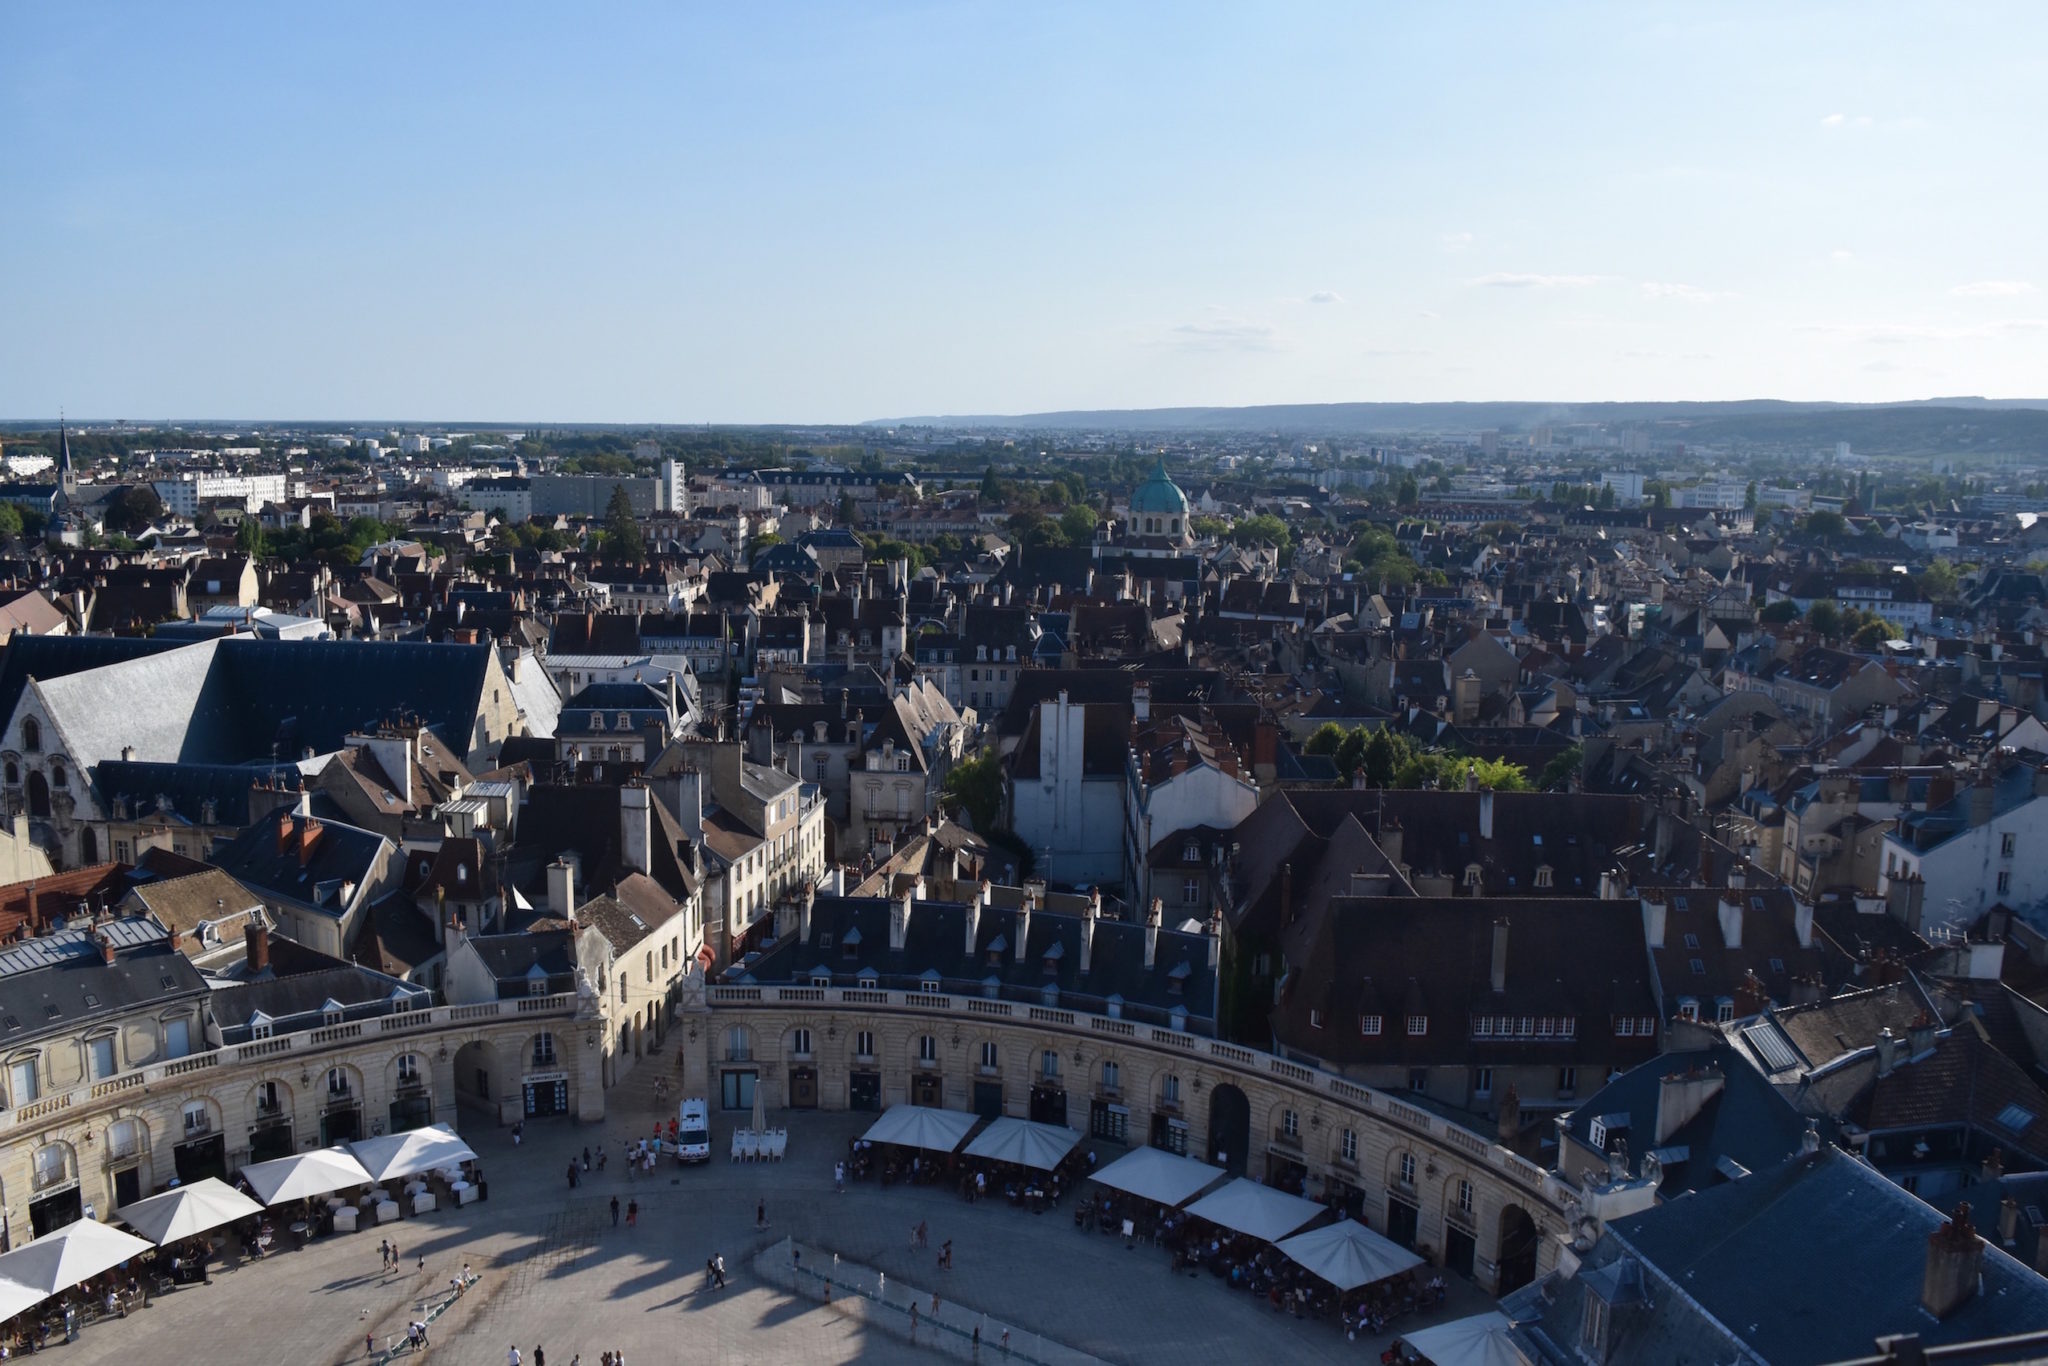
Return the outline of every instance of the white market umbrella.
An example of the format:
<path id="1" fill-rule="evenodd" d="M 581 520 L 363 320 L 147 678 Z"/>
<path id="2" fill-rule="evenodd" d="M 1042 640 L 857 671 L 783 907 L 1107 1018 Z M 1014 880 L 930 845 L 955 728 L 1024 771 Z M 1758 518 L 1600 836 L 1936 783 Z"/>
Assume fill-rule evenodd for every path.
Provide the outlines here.
<path id="1" fill-rule="evenodd" d="M 115 1216 L 158 1246 L 177 1240 L 190 1237 L 263 1211 L 262 1205 L 217 1179 L 210 1177 L 116 1209 Z"/>
<path id="2" fill-rule="evenodd" d="M 49 1293 L 31 1288 L 10 1280 L 0 1280 L 0 1321 L 4 1321 L 29 1310 L 49 1297 Z"/>
<path id="3" fill-rule="evenodd" d="M 1158 1148 L 1146 1147 L 1134 1151 L 1092 1174 L 1090 1179 L 1104 1185 L 1168 1207 L 1176 1207 L 1197 1195 L 1227 1175 L 1224 1169 Z"/>
<path id="4" fill-rule="evenodd" d="M 1511 1321 L 1498 1312 L 1489 1312 L 1402 1334 L 1401 1339 L 1410 1349 L 1424 1357 L 1434 1366 L 1532 1366 L 1531 1361 L 1511 1339 Z"/>
<path id="5" fill-rule="evenodd" d="M 972 1113 L 898 1103 L 888 1108 L 863 1136 L 867 1141 L 948 1153 L 954 1152 L 978 1122 L 978 1117 Z"/>
<path id="6" fill-rule="evenodd" d="M 1276 1245 L 1278 1251 L 1341 1291 L 1376 1282 L 1423 1264 L 1424 1258 L 1351 1219 L 1284 1239 Z"/>
<path id="7" fill-rule="evenodd" d="M 1239 1178 L 1186 1208 L 1188 1214 L 1265 1241 L 1278 1241 L 1325 1213 L 1324 1207 L 1306 1199 L 1271 1188 L 1246 1178 Z"/>
<path id="8" fill-rule="evenodd" d="M 476 1155 L 446 1123 L 350 1143 L 349 1149 L 374 1180 L 382 1182 L 446 1167 L 457 1167 L 464 1162 L 476 1160 Z"/>
<path id="9" fill-rule="evenodd" d="M 333 1147 L 293 1155 L 243 1167 L 240 1173 L 264 1205 L 275 1205 L 292 1200 L 311 1198 L 347 1188 L 373 1184 L 370 1174 L 355 1157 L 343 1148 Z"/>
<path id="10" fill-rule="evenodd" d="M 45 1297 L 73 1286 L 152 1249 L 151 1243 L 93 1220 L 79 1220 L 36 1239 L 18 1250 L 0 1256 L 0 1277 Z"/>
<path id="11" fill-rule="evenodd" d="M 1080 1135 L 1071 1128 L 1011 1117 L 1003 1117 L 995 1120 L 969 1143 L 965 1151 L 967 1155 L 1047 1171 L 1053 1170 L 1080 1141 Z"/>

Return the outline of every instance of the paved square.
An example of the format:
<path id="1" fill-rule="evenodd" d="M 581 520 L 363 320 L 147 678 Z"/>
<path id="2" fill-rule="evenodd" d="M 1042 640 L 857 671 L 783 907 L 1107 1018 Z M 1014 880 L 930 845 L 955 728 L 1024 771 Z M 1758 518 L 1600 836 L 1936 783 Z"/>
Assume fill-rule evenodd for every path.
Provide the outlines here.
<path id="1" fill-rule="evenodd" d="M 754 1255 L 788 1236 L 885 1272 L 893 1283 L 940 1289 L 946 1304 L 1037 1330 L 1059 1344 L 1130 1366 L 1184 1366 L 1188 1361 L 1371 1361 L 1388 1339 L 1349 1342 L 1332 1326 L 1276 1313 L 1208 1276 L 1171 1275 L 1165 1253 L 1075 1231 L 1068 1209 L 1037 1217 L 992 1200 L 969 1206 L 948 1192 L 861 1183 L 834 1193 L 831 1164 L 872 1115 L 790 1112 L 772 1120 L 790 1129 L 790 1156 L 784 1163 L 734 1165 L 725 1160 L 729 1122 L 720 1122 L 709 1166 L 629 1177 L 616 1157 L 625 1142 L 650 1130 L 658 1110 L 632 1078 L 610 1097 L 614 1113 L 604 1126 L 576 1127 L 563 1120 L 532 1124 L 516 1151 L 506 1130 L 465 1129 L 483 1164 L 490 1200 L 344 1236 L 215 1275 L 214 1285 L 175 1292 L 128 1319 L 93 1325 L 65 1353 L 66 1366 L 120 1366 L 194 1356 L 219 1366 L 365 1362 L 364 1333 L 397 1342 L 425 1296 L 440 1296 L 466 1260 L 483 1279 L 432 1326 L 426 1361 L 501 1366 L 515 1343 L 529 1366 L 539 1345 L 551 1366 L 596 1366 L 603 1350 L 622 1349 L 629 1364 L 931 1360 L 934 1354 L 767 1283 L 752 1272 Z M 615 1154 L 606 1173 L 567 1189 L 569 1159 L 602 1138 Z M 1446 1307 L 1406 1328 L 1487 1308 L 1481 1292 L 1456 1282 Z M 612 1228 L 608 1201 L 639 1202 L 639 1226 Z M 395 1234 L 405 1269 L 383 1274 L 377 1244 Z M 730 1287 L 706 1291 L 705 1259 L 724 1255 Z M 932 1251 L 911 1252 L 910 1229 L 928 1219 Z M 938 1271 L 934 1252 L 945 1238 L 955 1242 L 955 1270 Z M 769 1230 L 754 1229 L 756 1201 L 766 1201 Z"/>

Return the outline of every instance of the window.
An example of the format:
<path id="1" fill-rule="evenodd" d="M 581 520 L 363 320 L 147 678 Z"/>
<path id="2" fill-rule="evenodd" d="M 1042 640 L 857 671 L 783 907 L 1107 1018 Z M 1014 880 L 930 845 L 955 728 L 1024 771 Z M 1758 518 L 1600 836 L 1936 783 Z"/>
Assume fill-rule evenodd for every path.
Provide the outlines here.
<path id="1" fill-rule="evenodd" d="M 1200 846 L 1198 841 L 1191 839 L 1185 843 L 1183 851 L 1183 862 L 1191 864 L 1200 862 Z"/>
<path id="2" fill-rule="evenodd" d="M 2016 833 L 2009 832 L 2002 835 L 2001 840 L 2001 856 L 2007 858 L 2014 857 L 2016 850 Z"/>
<path id="3" fill-rule="evenodd" d="M 927 994 L 938 994 L 941 986 L 940 981 L 927 979 L 920 982 L 920 991 Z"/>
<path id="4" fill-rule="evenodd" d="M 11 1063 L 9 1070 L 10 1101 L 17 1108 L 31 1103 L 39 1098 L 38 1066 L 35 1060 L 31 1059 Z"/>
<path id="5" fill-rule="evenodd" d="M 328 1069 L 326 1080 L 329 1097 L 344 1097 L 350 1094 L 351 1088 L 349 1075 L 346 1069 L 337 1067 Z"/>
<path id="6" fill-rule="evenodd" d="M 864 1030 L 856 1032 L 854 1052 L 856 1056 L 862 1058 L 871 1058 L 875 1055 L 874 1037 L 871 1031 Z"/>
<path id="7" fill-rule="evenodd" d="M 1423 1015 L 1410 1015 L 1407 1019 L 1407 1034 L 1412 1037 L 1424 1036 L 1427 1032 L 1427 1017 Z"/>
<path id="8" fill-rule="evenodd" d="M 927 1034 L 919 1037 L 917 1044 L 917 1059 L 920 1064 L 930 1065 L 937 1062 L 937 1040 L 935 1036 Z"/>
<path id="9" fill-rule="evenodd" d="M 529 996 L 537 997 L 547 995 L 549 983 L 545 974 L 537 971 L 527 977 L 527 987 Z M 620 979 L 621 991 L 621 1000 L 625 999 L 626 978 L 622 975 Z"/>
<path id="10" fill-rule="evenodd" d="M 1584 1305 L 1581 1329 L 1581 1349 L 1596 1361 L 1604 1359 L 1605 1353 L 1604 1349 L 1608 1309 L 1606 1303 L 1596 1294 L 1589 1293 L 1584 1296 Z"/>
<path id="11" fill-rule="evenodd" d="M 1462 1212 L 1469 1215 L 1474 1212 L 1474 1186 L 1469 1180 L 1460 1179 L 1457 1183 L 1456 1192 L 1457 1207 Z"/>
<path id="12" fill-rule="evenodd" d="M 1700 947 L 1699 935 L 1689 932 L 1684 935 L 1684 947 L 1688 950 L 1697 951 Z"/>
<path id="13" fill-rule="evenodd" d="M 1292 1109 L 1283 1109 L 1282 1115 L 1281 1132 L 1290 1139 L 1298 1139 L 1300 1129 L 1298 1112 Z"/>
<path id="14" fill-rule="evenodd" d="M 1059 1055 L 1056 1050 L 1047 1049 L 1041 1053 L 1041 1079 L 1048 1082 L 1057 1080 L 1060 1074 L 1060 1062 Z"/>
<path id="15" fill-rule="evenodd" d="M 654 957 L 651 951 L 645 955 L 644 976 L 645 981 L 651 984 L 654 974 Z"/>
<path id="16" fill-rule="evenodd" d="M 727 1061 L 751 1061 L 751 1036 L 749 1028 L 742 1025 L 734 1025 L 727 1029 L 725 1057 Z"/>
<path id="17" fill-rule="evenodd" d="M 397 1061 L 397 1079 L 400 1086 L 417 1085 L 420 1079 L 418 1054 L 404 1054 Z"/>
<path id="18" fill-rule="evenodd" d="M 1382 1016 L 1375 1014 L 1361 1016 L 1360 1020 L 1361 1034 L 1370 1037 L 1378 1036 L 1382 1033 L 1383 1021 Z"/>
<path id="19" fill-rule="evenodd" d="M 282 1110 L 277 1081 L 266 1081 L 259 1084 L 256 1091 L 256 1107 L 259 1114 L 273 1116 L 279 1114 Z"/>
<path id="20" fill-rule="evenodd" d="M 1483 885 L 1483 872 L 1480 865 L 1475 862 L 1467 866 L 1464 875 L 1464 883 L 1467 888 L 1477 890 Z"/>
<path id="21" fill-rule="evenodd" d="M 1698 1020 L 1698 1001 L 1693 998 L 1681 998 L 1678 1007 L 1678 1017 L 1683 1020 L 1694 1021 Z"/>
<path id="22" fill-rule="evenodd" d="M 1489 1067 L 1476 1068 L 1474 1073 L 1473 1088 L 1475 1097 L 1482 1098 L 1490 1097 L 1493 1089 L 1493 1069 Z"/>
<path id="23" fill-rule="evenodd" d="M 1113 1061 L 1104 1061 L 1101 1066 L 1102 1087 L 1105 1092 L 1116 1092 L 1120 1089 L 1119 1082 L 1120 1072 L 1119 1065 Z"/>
<path id="24" fill-rule="evenodd" d="M 1318 1009 L 1311 1009 L 1309 1013 L 1309 1021 L 1312 1028 L 1320 1030 L 1323 1026 L 1323 1019 L 1322 1012 Z"/>
<path id="25" fill-rule="evenodd" d="M 19 767 L 14 761 L 8 761 L 5 765 L 5 784 L 10 787 L 18 786 L 20 782 Z"/>
<path id="26" fill-rule="evenodd" d="M 91 1057 L 91 1077 L 96 1080 L 105 1079 L 113 1076 L 116 1070 L 114 1039 L 110 1036 L 91 1040 L 88 1045 Z"/>
<path id="27" fill-rule="evenodd" d="M 1415 1181 L 1416 1168 L 1413 1153 L 1404 1152 L 1400 1155 L 1399 1164 L 1399 1179 L 1401 1184 L 1412 1187 Z"/>
<path id="28" fill-rule="evenodd" d="M 273 1033 L 273 1024 L 268 1017 L 259 1012 L 251 1017 L 250 1024 L 250 1031 L 252 1040 L 260 1040 L 272 1038 Z"/>
<path id="29" fill-rule="evenodd" d="M 813 1050 L 812 1032 L 807 1028 L 799 1027 L 790 1032 L 790 1046 L 792 1054 L 799 1058 L 808 1058 L 812 1056 Z"/>
<path id="30" fill-rule="evenodd" d="M 190 1101 L 183 1106 L 182 1115 L 183 1132 L 188 1137 L 202 1135 L 210 1132 L 212 1127 L 210 1109 L 205 1101 Z"/>
<path id="31" fill-rule="evenodd" d="M 40 724 L 33 716 L 23 719 L 22 728 L 22 748 L 29 753 L 39 753 L 42 746 Z"/>
<path id="32" fill-rule="evenodd" d="M 1190 906 L 1199 904 L 1201 897 L 1201 884 L 1199 879 L 1190 877 L 1185 879 L 1183 883 L 1183 903 Z"/>
<path id="33" fill-rule="evenodd" d="M 910 757 L 906 754 L 899 754 L 896 759 L 896 771 L 900 773 L 906 773 L 910 771 Z"/>
<path id="34" fill-rule="evenodd" d="M 1548 865 L 1540 865 L 1535 872 L 1534 886 L 1539 889 L 1551 889 L 1554 884 L 1554 873 L 1552 867 Z"/>
<path id="35" fill-rule="evenodd" d="M 1706 968 L 1702 958 L 1694 957 L 1689 960 L 1689 968 L 1692 974 L 1698 976 L 1706 976 Z"/>
<path id="36" fill-rule="evenodd" d="M 1358 1159 L 1357 1152 L 1357 1135 L 1355 1130 L 1347 1128 L 1342 1131 L 1340 1139 L 1340 1160 L 1349 1164 L 1356 1165 Z"/>
<path id="37" fill-rule="evenodd" d="M 64 789 L 69 785 L 66 771 L 61 763 L 53 763 L 51 767 L 50 780 L 52 787 L 56 789 Z"/>
<path id="38" fill-rule="evenodd" d="M 1178 1105 L 1180 1101 L 1180 1080 L 1176 1074 L 1169 1073 L 1162 1078 L 1161 1087 L 1161 1100 L 1164 1105 Z"/>
<path id="39" fill-rule="evenodd" d="M 176 1019 L 165 1022 L 165 1049 L 167 1057 L 173 1059 L 184 1057 L 190 1054 L 190 1030 L 189 1021 L 182 1019 Z"/>
<path id="40" fill-rule="evenodd" d="M 553 1065 L 556 1061 L 555 1042 L 551 1033 L 544 1031 L 535 1036 L 532 1051 L 532 1064 L 537 1067 Z"/>
<path id="41" fill-rule="evenodd" d="M 1998 873 L 1996 883 L 1998 893 L 2003 894 L 2010 892 L 2012 875 L 2008 869 Z"/>
<path id="42" fill-rule="evenodd" d="M 1412 1092 L 1420 1093 L 1425 1091 L 1427 1087 L 1427 1071 L 1423 1068 L 1410 1068 L 1408 1074 L 1408 1089 Z"/>
<path id="43" fill-rule="evenodd" d="M 1576 1093 L 1576 1067 L 1565 1067 L 1559 1069 L 1558 1076 L 1557 1091 L 1560 1096 L 1568 1096 Z"/>
<path id="44" fill-rule="evenodd" d="M 992 1041 L 985 1041 L 980 1046 L 980 1067 L 985 1072 L 995 1072 L 998 1067 L 998 1046 Z"/>
<path id="45" fill-rule="evenodd" d="M 1635 1021 L 1633 1017 L 1620 1017 L 1616 1020 L 1615 1029 L 1616 1035 L 1620 1037 L 1632 1037 L 1635 1032 Z"/>

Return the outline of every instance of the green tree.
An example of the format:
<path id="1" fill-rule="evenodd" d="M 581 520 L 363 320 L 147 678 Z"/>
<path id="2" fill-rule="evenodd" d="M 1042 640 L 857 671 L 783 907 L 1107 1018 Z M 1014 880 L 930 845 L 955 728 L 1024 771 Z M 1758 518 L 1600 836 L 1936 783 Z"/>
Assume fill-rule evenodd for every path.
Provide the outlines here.
<path id="1" fill-rule="evenodd" d="M 999 505 L 1004 501 L 1003 486 L 992 464 L 985 468 L 979 492 L 979 500 L 986 505 Z"/>
<path id="2" fill-rule="evenodd" d="M 998 828 L 1003 788 L 1002 764 L 999 756 L 992 752 L 957 764 L 947 773 L 942 790 L 967 816 L 972 827 L 977 833 L 988 835 Z"/>
<path id="3" fill-rule="evenodd" d="M 107 500 L 104 510 L 104 521 L 109 529 L 128 533 L 139 533 L 163 515 L 162 503 L 154 489 L 147 485 L 131 485 L 121 489 Z"/>
<path id="4" fill-rule="evenodd" d="M 1066 509 L 1059 518 L 1059 526 L 1069 544 L 1085 546 L 1092 543 L 1097 523 L 1096 513 L 1086 506 L 1074 506 Z"/>
<path id="5" fill-rule="evenodd" d="M 1396 497 L 1397 506 L 1404 508 L 1412 508 L 1419 503 L 1419 486 L 1415 478 L 1411 475 L 1403 478 L 1397 486 Z"/>
<path id="6" fill-rule="evenodd" d="M 645 558 L 645 544 L 628 495 L 623 485 L 615 485 L 607 506 L 604 524 L 607 550 L 614 556 L 637 563 Z"/>
<path id="7" fill-rule="evenodd" d="M 783 543 L 783 538 L 774 532 L 765 532 L 754 537 L 746 544 L 746 554 L 750 562 L 763 551 Z"/>
<path id="8" fill-rule="evenodd" d="M 1857 628 L 1851 637 L 1851 643 L 1859 649 L 1870 650 L 1888 641 L 1901 638 L 1901 632 L 1889 622 L 1879 618 L 1871 618 Z"/>
<path id="9" fill-rule="evenodd" d="M 1278 517 L 1271 514 L 1261 514 L 1240 520 L 1231 528 L 1230 539 L 1238 545 L 1249 545 L 1265 541 L 1283 550 L 1291 544 L 1291 534 L 1287 524 Z"/>
<path id="10" fill-rule="evenodd" d="M 1345 739 L 1344 729 L 1334 722 L 1325 722 L 1313 732 L 1303 746 L 1303 753 L 1313 756 L 1329 756 L 1335 754 Z"/>
<path id="11" fill-rule="evenodd" d="M 1823 600 L 1815 602 L 1808 612 L 1806 618 L 1808 625 L 1824 638 L 1831 638 L 1839 632 L 1842 624 L 1840 611 L 1833 602 Z"/>
<path id="12" fill-rule="evenodd" d="M 859 525 L 857 505 L 850 491 L 841 495 L 838 510 L 838 519 L 841 525 L 849 529 L 855 528 Z"/>
<path id="13" fill-rule="evenodd" d="M 264 553 L 264 537 L 260 524 L 254 516 L 246 516 L 237 530 L 236 541 L 236 548 L 238 552 L 251 558 L 261 558 Z"/>
<path id="14" fill-rule="evenodd" d="M 1847 522 L 1841 514 L 1828 510 L 1821 510 L 1808 515 L 1803 525 L 1804 533 L 1820 540 L 1836 540 L 1847 533 Z"/>
<path id="15" fill-rule="evenodd" d="M 24 527 L 21 507 L 12 503 L 0 503 L 0 537 L 13 538 L 22 536 Z"/>
<path id="16" fill-rule="evenodd" d="M 1595 504 L 1599 509 L 1608 510 L 1615 508 L 1617 504 L 1617 497 L 1614 487 L 1608 484 L 1602 484 Z"/>
<path id="17" fill-rule="evenodd" d="M 1759 614 L 1760 621 L 1765 624 L 1782 624 L 1791 622 L 1799 616 L 1798 608 L 1794 602 L 1789 599 L 1784 599 L 1766 605 Z"/>
<path id="18" fill-rule="evenodd" d="M 1917 578 L 1918 586 L 1926 597 L 1934 601 L 1947 601 L 1955 598 L 1959 585 L 1959 577 L 1953 563 L 1939 559 L 1932 562 Z"/>
<path id="19" fill-rule="evenodd" d="M 1504 760 L 1488 760 L 1441 752 L 1430 752 L 1416 755 L 1400 766 L 1394 786 L 1405 789 L 1432 787 L 1443 789 L 1463 789 L 1469 777 L 1475 780 L 1480 789 L 1495 791 L 1526 791 L 1530 788 L 1525 769 Z"/>
<path id="20" fill-rule="evenodd" d="M 1759 490 L 1756 481 L 1752 481 L 1747 484 L 1744 502 L 1744 510 L 1754 512 L 1758 505 Z"/>
<path id="21" fill-rule="evenodd" d="M 1575 744 L 1552 759 L 1544 768 L 1538 778 L 1537 787 L 1547 791 L 1567 790 L 1583 764 L 1583 747 Z"/>

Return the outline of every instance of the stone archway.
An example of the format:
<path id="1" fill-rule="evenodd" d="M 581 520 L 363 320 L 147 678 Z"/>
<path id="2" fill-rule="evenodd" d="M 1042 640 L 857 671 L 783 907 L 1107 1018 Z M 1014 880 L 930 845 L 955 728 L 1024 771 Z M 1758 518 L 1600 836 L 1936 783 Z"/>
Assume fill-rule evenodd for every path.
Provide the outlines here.
<path id="1" fill-rule="evenodd" d="M 457 1108 L 470 1107 L 487 1109 L 495 1116 L 498 1110 L 500 1085 L 497 1054 L 492 1045 L 484 1040 L 474 1040 L 458 1048 L 451 1065 Z"/>
<path id="2" fill-rule="evenodd" d="M 49 819 L 51 814 L 50 791 L 47 779 L 40 771 L 31 770 L 26 784 L 28 813 L 32 819 Z"/>
<path id="3" fill-rule="evenodd" d="M 1209 1160 L 1237 1176 L 1243 1176 L 1247 1169 L 1250 1141 L 1250 1103 L 1244 1092 L 1234 1085 L 1226 1083 L 1215 1086 L 1211 1097 L 1209 1112 Z"/>
<path id="4" fill-rule="evenodd" d="M 1501 1297 L 1535 1280 L 1539 1240 L 1538 1229 L 1531 1215 L 1520 1206 L 1511 1204 L 1502 1209 L 1499 1219 L 1499 1240 L 1496 1259 L 1497 1271 L 1495 1294 Z"/>

